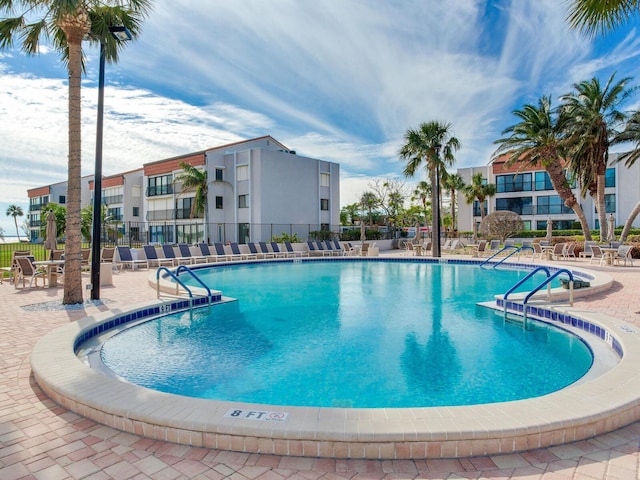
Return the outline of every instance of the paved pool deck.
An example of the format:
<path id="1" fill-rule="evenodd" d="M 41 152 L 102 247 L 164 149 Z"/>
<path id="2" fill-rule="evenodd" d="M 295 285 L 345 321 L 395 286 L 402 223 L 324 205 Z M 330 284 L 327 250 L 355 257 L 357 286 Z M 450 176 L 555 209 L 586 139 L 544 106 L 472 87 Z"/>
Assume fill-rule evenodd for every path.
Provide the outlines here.
<path id="1" fill-rule="evenodd" d="M 87 316 L 118 309 L 155 298 L 155 293 L 147 284 L 148 271 L 124 272 L 113 276 L 113 286 L 101 288 L 102 306 L 87 305 L 77 310 L 40 311 L 24 310 L 23 306 L 61 301 L 63 288 L 16 289 L 6 281 L 0 287 L 0 303 L 3 307 L 0 316 L 0 479 L 165 479 L 183 478 L 282 479 L 289 478 L 312 479 L 410 479 L 416 478 L 585 479 L 640 479 L 640 421 L 610 433 L 575 443 L 512 454 L 458 459 L 410 460 L 347 460 L 238 453 L 173 444 L 124 433 L 83 418 L 58 406 L 46 397 L 34 382 L 30 366 L 30 353 L 37 340 L 53 329 Z M 603 313 L 640 327 L 640 260 L 632 267 L 588 266 L 592 269 L 609 272 L 616 282 L 608 292 L 578 299 L 575 305 L 586 310 Z M 587 267 L 589 261 L 577 260 L 562 263 Z M 382 255 L 404 255 L 401 251 Z"/>

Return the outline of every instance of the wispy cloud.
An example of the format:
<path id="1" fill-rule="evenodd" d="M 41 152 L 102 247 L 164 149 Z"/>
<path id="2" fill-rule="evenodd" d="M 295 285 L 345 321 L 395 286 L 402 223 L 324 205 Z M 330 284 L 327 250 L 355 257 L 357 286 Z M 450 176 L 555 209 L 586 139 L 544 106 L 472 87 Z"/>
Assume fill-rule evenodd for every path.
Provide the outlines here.
<path id="1" fill-rule="evenodd" d="M 457 166 L 485 165 L 494 149 L 493 142 L 512 121 L 511 111 L 546 94 L 558 96 L 575 82 L 619 70 L 621 76 L 636 76 L 640 38 L 633 29 L 617 41 L 592 42 L 567 29 L 565 3 L 552 0 L 531 2 L 500 0 L 442 2 L 438 0 L 414 0 L 399 2 L 354 0 L 349 2 L 277 0 L 209 1 L 184 0 L 157 4 L 139 40 L 126 46 L 117 65 L 108 65 L 105 98 L 104 174 L 136 168 L 147 162 L 268 133 L 302 154 L 341 163 L 342 203 L 352 203 L 374 178 L 401 176 L 403 167 L 398 154 L 405 131 L 433 118 L 451 123 L 463 146 L 457 156 Z M 67 86 L 63 68 L 54 68 L 55 53 L 43 44 L 40 57 L 26 59 L 16 51 L 0 52 L 0 160 L 6 173 L 0 181 L 3 201 L 25 202 L 26 189 L 66 179 Z M 88 50 L 88 74 L 83 84 L 83 174 L 92 174 L 94 157 L 97 51 Z"/>

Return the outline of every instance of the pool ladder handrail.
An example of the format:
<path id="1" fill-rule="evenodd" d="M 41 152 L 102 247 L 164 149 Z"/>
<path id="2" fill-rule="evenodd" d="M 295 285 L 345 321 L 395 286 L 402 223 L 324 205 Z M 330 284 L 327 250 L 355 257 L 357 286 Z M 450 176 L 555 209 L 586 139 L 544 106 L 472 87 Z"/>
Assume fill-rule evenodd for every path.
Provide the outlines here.
<path id="1" fill-rule="evenodd" d="M 533 251 L 533 247 L 527 245 L 519 246 L 511 245 L 507 245 L 482 262 L 479 266 L 481 267 L 488 264 L 493 258 L 510 249 L 514 249 L 515 250 L 502 258 L 497 262 L 492 264 L 492 267 L 495 268 L 509 258 L 517 253 L 518 254 L 523 250 L 529 249 Z"/>
<path id="2" fill-rule="evenodd" d="M 508 296 L 512 293 L 527 280 L 540 271 L 544 271 L 547 276 L 542 282 L 529 292 L 525 296 L 523 300 L 523 325 L 526 330 L 527 323 L 527 312 L 529 299 L 543 287 L 547 286 L 549 297 L 551 287 L 550 282 L 560 275 L 566 273 L 569 277 L 569 297 L 570 305 L 573 306 L 573 293 L 574 277 L 572 272 L 566 268 L 559 269 L 552 274 L 548 267 L 540 266 L 530 272 L 510 288 L 503 296 L 503 305 L 505 318 L 507 314 L 507 302 Z"/>
<path id="3" fill-rule="evenodd" d="M 176 284 L 176 295 L 179 295 L 179 287 L 181 286 L 187 293 L 189 297 L 190 307 L 191 309 L 193 306 L 193 292 L 179 277 L 180 272 L 188 272 L 207 292 L 208 304 L 210 305 L 212 301 L 212 293 L 210 289 L 190 268 L 185 265 L 180 265 L 175 271 L 175 273 L 163 266 L 159 267 L 156 272 L 156 278 L 157 296 L 160 297 L 160 282 L 159 280 L 161 271 L 167 272 L 168 276 L 175 280 Z"/>

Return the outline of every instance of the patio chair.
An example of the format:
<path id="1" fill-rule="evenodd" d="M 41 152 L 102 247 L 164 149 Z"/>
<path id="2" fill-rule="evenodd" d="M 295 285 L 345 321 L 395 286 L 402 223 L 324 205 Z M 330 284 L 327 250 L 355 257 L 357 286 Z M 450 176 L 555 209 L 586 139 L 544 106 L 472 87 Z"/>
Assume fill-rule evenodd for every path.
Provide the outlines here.
<path id="1" fill-rule="evenodd" d="M 235 244 L 235 252 L 233 247 L 234 243 L 229 242 L 228 246 L 227 244 L 228 250 L 223 244 L 223 250 L 227 253 L 227 257 L 231 260 L 243 260 L 244 256 L 240 252 L 237 246 L 237 244 Z"/>
<path id="2" fill-rule="evenodd" d="M 203 242 L 198 244 L 198 246 L 202 255 L 202 256 L 206 257 L 207 261 L 210 262 L 214 262 L 220 260 L 224 260 L 226 259 L 226 255 L 224 255 L 222 259 L 220 257 L 220 255 L 215 254 L 210 251 L 209 245 Z"/>
<path id="3" fill-rule="evenodd" d="M 347 253 L 338 240 L 334 240 L 333 242 L 334 246 L 334 250 L 340 254 L 338 255 L 345 256 Z"/>
<path id="4" fill-rule="evenodd" d="M 249 242 L 248 241 L 247 246 L 251 254 L 256 255 L 257 260 L 258 259 L 262 259 L 267 258 L 265 254 L 258 250 L 257 245 L 253 242 Z"/>
<path id="5" fill-rule="evenodd" d="M 173 246 L 168 244 L 163 244 L 162 247 L 163 253 L 165 258 L 172 259 L 175 265 L 188 265 L 193 263 L 193 259 L 189 256 L 188 258 L 183 256 L 177 257 Z"/>
<path id="6" fill-rule="evenodd" d="M 244 260 L 257 259 L 257 255 L 250 252 L 242 252 L 239 247 L 238 243 L 233 242 L 229 244 L 233 256 L 239 256 L 241 260 Z"/>
<path id="7" fill-rule="evenodd" d="M 365 242 L 361 244 L 360 255 L 363 256 L 368 256 L 369 248 L 369 243 Z"/>
<path id="8" fill-rule="evenodd" d="M 309 252 L 300 250 L 295 250 L 292 245 L 290 241 L 285 241 L 284 243 L 287 255 L 287 257 L 296 257 L 301 258 L 299 257 L 309 256 Z"/>
<path id="9" fill-rule="evenodd" d="M 18 267 L 18 263 L 16 262 L 15 258 L 21 256 L 32 256 L 31 250 L 15 250 L 17 251 L 13 251 L 12 256 L 11 267 L 9 273 L 9 278 L 12 282 L 15 278 L 15 274 Z"/>
<path id="10" fill-rule="evenodd" d="M 194 255 L 191 251 L 189 245 L 182 243 L 178 245 L 181 257 L 186 258 L 191 258 L 192 263 L 196 264 L 199 263 L 207 263 L 207 258 L 203 255 Z"/>
<path id="11" fill-rule="evenodd" d="M 90 269 L 90 259 L 91 249 L 81 249 L 81 270 L 86 270 Z"/>
<path id="12" fill-rule="evenodd" d="M 285 258 L 287 255 L 287 253 L 280 250 L 279 246 L 277 242 L 270 242 L 271 248 L 276 258 Z"/>
<path id="13" fill-rule="evenodd" d="M 352 256 L 356 254 L 356 250 L 350 242 L 344 242 L 343 244 L 343 248 L 346 256 Z"/>
<path id="14" fill-rule="evenodd" d="M 102 247 L 100 255 L 100 263 L 109 263 L 112 267 L 112 271 L 119 272 L 121 269 L 122 265 L 114 262 L 115 253 L 116 249 L 113 247 Z"/>
<path id="15" fill-rule="evenodd" d="M 42 268 L 38 268 L 33 264 L 34 258 L 33 256 L 16 256 L 14 259 L 16 263 L 16 269 L 14 275 L 14 287 L 18 289 L 18 283 L 21 278 L 22 280 L 22 285 L 24 289 L 26 282 L 29 278 L 29 287 L 32 288 L 34 281 L 36 288 L 38 285 L 38 279 L 42 277 L 43 283 L 43 288 L 45 285 L 45 281 L 47 273 L 46 269 Z"/>
<path id="16" fill-rule="evenodd" d="M 568 259 L 573 258 L 571 259 L 576 259 L 575 251 L 576 247 L 576 243 L 567 243 L 563 251 L 563 257 L 564 259 Z"/>
<path id="17" fill-rule="evenodd" d="M 488 242 L 485 240 L 480 240 L 472 252 L 472 256 L 477 257 L 483 257 L 486 251 L 486 247 Z"/>
<path id="18" fill-rule="evenodd" d="M 308 251 L 309 256 L 326 256 L 327 252 L 323 250 L 318 249 L 314 241 L 307 241 Z"/>
<path id="19" fill-rule="evenodd" d="M 432 255 L 432 241 L 430 240 L 426 240 L 428 241 L 425 241 L 422 247 L 422 255 L 427 255 L 427 252 Z"/>
<path id="20" fill-rule="evenodd" d="M 62 249 L 56 249 L 50 251 L 49 259 L 54 261 L 59 260 L 63 260 L 65 251 Z"/>
<path id="21" fill-rule="evenodd" d="M 536 242 L 532 244 L 533 251 L 532 255 L 532 259 L 536 260 L 535 259 L 536 257 L 539 259 L 543 259 L 544 253 L 541 244 L 537 242 Z"/>
<path id="22" fill-rule="evenodd" d="M 579 258 L 591 258 L 592 256 L 592 247 L 598 243 L 594 241 L 585 241 L 584 245 L 584 249 L 583 251 L 579 253 Z"/>
<path id="23" fill-rule="evenodd" d="M 125 268 L 128 267 L 127 266 L 133 270 L 138 266 L 146 266 L 146 268 L 150 268 L 147 259 L 133 259 L 133 256 L 130 247 L 126 246 L 118 246 L 116 248 L 118 255 L 118 259 L 114 262 Z"/>
<path id="24" fill-rule="evenodd" d="M 633 247 L 632 245 L 620 245 L 615 253 L 614 252 L 613 258 L 614 264 L 620 265 L 623 261 L 625 266 L 627 266 L 627 262 L 631 266 L 633 266 L 633 263 L 631 254 Z"/>
<path id="25" fill-rule="evenodd" d="M 591 248 L 591 256 L 589 262 L 590 265 L 594 260 L 596 260 L 601 264 L 606 260 L 604 254 L 604 253 L 598 245 L 592 245 Z"/>
<path id="26" fill-rule="evenodd" d="M 158 256 L 156 247 L 152 245 L 144 245 L 143 248 L 149 267 L 156 266 L 156 267 L 167 266 L 175 266 L 173 259 L 165 258 L 161 258 Z"/>
<path id="27" fill-rule="evenodd" d="M 413 242 L 406 242 L 405 247 L 406 251 L 405 253 L 410 256 L 413 255 L 414 255 L 414 246 Z"/>
<path id="28" fill-rule="evenodd" d="M 565 257 L 564 253 L 567 245 L 566 243 L 559 243 L 555 244 L 553 249 L 551 253 L 551 257 L 553 260 L 557 260 L 564 259 Z"/>

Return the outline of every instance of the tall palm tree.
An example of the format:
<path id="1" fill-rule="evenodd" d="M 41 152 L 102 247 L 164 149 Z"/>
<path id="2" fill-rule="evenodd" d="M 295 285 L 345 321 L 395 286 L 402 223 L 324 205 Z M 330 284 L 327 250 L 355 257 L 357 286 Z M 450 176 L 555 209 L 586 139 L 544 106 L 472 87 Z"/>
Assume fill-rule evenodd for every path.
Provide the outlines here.
<path id="1" fill-rule="evenodd" d="M 411 199 L 419 201 L 424 217 L 425 226 L 428 221 L 428 215 L 429 211 L 427 207 L 430 205 L 430 200 L 432 189 L 431 184 L 426 181 L 419 181 L 416 186 L 413 192 Z"/>
<path id="2" fill-rule="evenodd" d="M 452 174 L 447 173 L 443 183 L 444 187 L 448 189 L 451 200 L 451 223 L 453 230 L 457 230 L 456 213 L 456 193 L 464 188 L 465 184 L 463 179 L 459 173 Z"/>
<path id="3" fill-rule="evenodd" d="M 471 176 L 472 184 L 465 185 L 462 190 L 466 201 L 468 204 L 472 204 L 474 200 L 478 199 L 481 217 L 481 222 L 484 220 L 485 212 L 484 204 L 486 199 L 495 195 L 496 193 L 496 188 L 495 184 L 491 184 L 485 183 L 482 173 L 477 173 Z M 474 241 L 476 240 L 477 230 L 474 220 L 473 236 L 474 234 Z"/>
<path id="4" fill-rule="evenodd" d="M 614 83 L 615 73 L 610 76 L 603 88 L 597 78 L 574 84 L 574 91 L 561 97 L 564 103 L 562 115 L 567 115 L 565 128 L 566 132 L 565 142 L 569 161 L 568 166 L 571 173 L 580 181 L 582 197 L 588 193 L 593 199 L 596 206 L 600 227 L 601 238 L 607 238 L 607 227 L 605 205 L 605 175 L 608 162 L 608 150 L 612 140 L 619 134 L 617 130 L 626 119 L 626 115 L 618 109 L 634 90 L 626 87 L 631 78 L 624 78 Z"/>
<path id="5" fill-rule="evenodd" d="M 580 30 L 588 35 L 593 36 L 597 34 L 603 34 L 614 29 L 640 12 L 640 1 L 636 0 L 573 0 L 569 13 L 568 20 L 572 28 Z"/>
<path id="6" fill-rule="evenodd" d="M 454 152 L 460 148 L 460 141 L 451 134 L 452 124 L 435 121 L 429 121 L 421 124 L 417 130 L 409 129 L 405 134 L 404 139 L 405 143 L 400 152 L 400 156 L 407 161 L 403 174 L 407 177 L 413 177 L 422 165 L 426 168 L 432 186 L 438 185 L 438 174 L 441 169 L 446 171 L 446 167 L 455 164 Z M 440 239 L 437 238 L 440 222 L 438 208 L 433 208 L 432 217 L 432 244 L 436 247 L 433 251 L 434 256 L 439 256 Z M 437 187 L 434 187 L 431 194 L 431 203 L 433 207 L 437 207 L 440 194 Z"/>
<path id="7" fill-rule="evenodd" d="M 194 201 L 191 207 L 190 218 L 194 218 L 203 216 L 204 220 L 204 241 L 208 241 L 208 211 L 208 191 L 209 183 L 206 169 L 200 169 L 182 161 L 179 165 L 184 171 L 175 177 L 174 183 L 182 183 L 182 192 L 195 192 Z"/>
<path id="8" fill-rule="evenodd" d="M 372 225 L 373 221 L 373 210 L 378 206 L 378 200 L 376 196 L 373 192 L 366 192 L 362 194 L 360 202 L 362 208 L 368 212 L 369 221 L 369 225 Z"/>
<path id="9" fill-rule="evenodd" d="M 24 213 L 22 207 L 15 205 L 11 205 L 7 208 L 6 215 L 8 216 L 12 216 L 14 219 L 15 226 L 18 239 L 18 242 L 20 242 L 20 238 L 18 226 L 17 221 L 17 217 L 20 216 L 20 217 L 24 215 Z"/>
<path id="10" fill-rule="evenodd" d="M 493 142 L 500 145 L 493 158 L 507 152 L 508 156 L 507 165 L 518 163 L 524 168 L 530 166 L 543 168 L 549 176 L 552 186 L 567 207 L 572 209 L 580 221 L 585 240 L 591 240 L 591 234 L 587 219 L 567 179 L 562 162 L 565 152 L 563 145 L 563 131 L 567 118 L 564 114 L 564 110 L 553 111 L 550 97 L 541 97 L 538 102 L 537 106 L 528 104 L 521 109 L 512 112 L 520 121 L 506 129 L 501 133 L 510 135 Z"/>
<path id="11" fill-rule="evenodd" d="M 112 63 L 117 61 L 120 45 L 110 33 L 110 26 L 125 26 L 134 38 L 139 34 L 142 20 L 150 9 L 151 0 L 0 0 L 0 13 L 7 16 L 0 20 L 0 49 L 11 48 L 16 39 L 20 41 L 22 51 L 28 55 L 38 54 L 41 39 L 51 40 L 55 49 L 61 56 L 68 70 L 69 97 L 68 102 L 68 161 L 67 222 L 65 253 L 65 270 L 63 304 L 83 303 L 81 271 L 81 75 L 84 65 L 82 42 L 86 37 L 92 44 L 105 44 L 105 59 Z M 24 11 L 19 16 L 9 17 L 18 11 Z"/>

